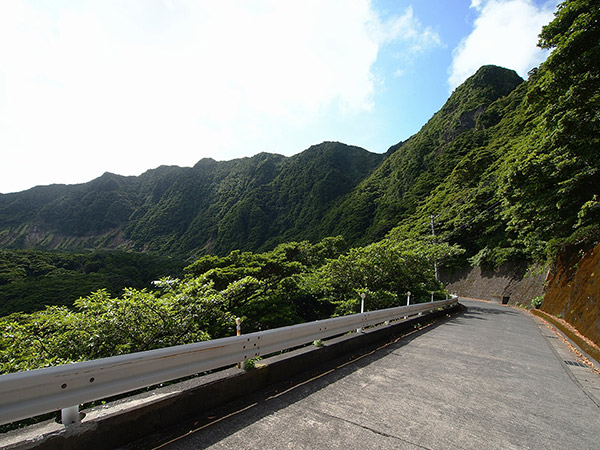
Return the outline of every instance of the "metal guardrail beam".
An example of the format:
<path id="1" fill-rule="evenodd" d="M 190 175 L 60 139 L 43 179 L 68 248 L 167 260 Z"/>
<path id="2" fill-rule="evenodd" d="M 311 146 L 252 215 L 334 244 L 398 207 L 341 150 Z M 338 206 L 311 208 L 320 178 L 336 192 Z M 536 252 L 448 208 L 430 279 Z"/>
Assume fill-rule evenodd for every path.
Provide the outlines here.
<path id="1" fill-rule="evenodd" d="M 0 375 L 0 425 L 139 389 L 234 364 L 247 359 L 276 352 L 384 322 L 395 320 L 451 305 L 457 301 L 453 299 L 373 311 L 225 338 L 70 364 L 16 373 Z"/>

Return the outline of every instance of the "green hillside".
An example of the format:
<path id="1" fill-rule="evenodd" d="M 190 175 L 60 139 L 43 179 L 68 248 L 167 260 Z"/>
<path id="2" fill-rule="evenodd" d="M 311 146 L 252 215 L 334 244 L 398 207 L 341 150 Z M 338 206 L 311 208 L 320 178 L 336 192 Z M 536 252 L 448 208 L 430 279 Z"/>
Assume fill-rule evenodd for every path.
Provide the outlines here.
<path id="1" fill-rule="evenodd" d="M 428 227 L 431 215 L 435 215 L 438 229 L 447 240 L 459 243 L 473 256 L 471 263 L 495 265 L 517 258 L 553 261 L 560 247 L 568 243 L 592 245 L 600 241 L 600 158 L 598 152 L 600 143 L 600 5 L 589 1 L 569 1 L 560 6 L 555 20 L 541 31 L 539 46 L 553 50 L 546 62 L 531 72 L 529 80 L 510 93 L 491 104 L 476 120 L 475 131 L 486 138 L 479 141 L 468 140 L 462 148 L 465 155 L 430 195 L 422 197 L 415 215 L 406 218 L 394 234 L 400 235 L 409 230 L 424 230 Z"/>
<path id="2" fill-rule="evenodd" d="M 66 253 L 34 250 L 0 250 L 0 317 L 16 312 L 32 312 L 40 309 L 47 305 L 70 306 L 79 298 L 104 288 L 109 294 L 120 295 L 125 287 L 141 289 L 151 287 L 151 282 L 165 276 L 181 276 L 185 263 L 175 259 L 146 254 L 117 252 Z"/>
<path id="3" fill-rule="evenodd" d="M 272 248 L 279 242 L 292 239 L 318 239 L 325 236 L 319 231 L 320 221 L 329 209 L 375 169 L 384 157 L 359 148 L 326 141 L 292 157 L 264 153 L 252 157 L 223 162 L 203 159 L 192 168 L 162 167 L 149 171 L 138 177 L 124 177 L 108 173 L 88 183 L 70 186 L 45 186 L 18 193 L 0 195 L 0 246 L 7 248 L 34 248 L 50 250 L 115 249 L 158 252 L 188 256 L 209 253 L 225 254 L 234 249 L 253 250 Z"/>
<path id="4" fill-rule="evenodd" d="M 408 140 L 390 148 L 388 158 L 364 181 L 331 212 L 326 219 L 330 226 L 330 234 L 342 234 L 351 241 L 364 244 L 381 238 L 402 220 L 414 214 L 417 206 L 425 200 L 437 186 L 443 183 L 458 163 L 471 159 L 469 152 L 490 140 L 488 126 L 482 126 L 482 119 L 493 102 L 508 95 L 523 81 L 514 71 L 492 66 L 485 66 L 455 90 L 446 103 L 419 132 Z"/>
<path id="5" fill-rule="evenodd" d="M 167 254 L 189 259 L 207 254 L 226 255 L 232 250 L 269 251 L 282 242 L 307 240 L 315 242 L 328 236 L 342 235 L 349 246 L 365 245 L 385 237 L 430 233 L 431 216 L 440 239 L 463 246 L 472 263 L 494 265 L 516 258 L 543 261 L 565 242 L 599 241 L 600 145 L 599 5 L 592 1 L 576 0 L 561 3 L 555 20 L 541 31 L 540 47 L 553 50 L 546 62 L 532 72 L 525 82 L 512 70 L 486 65 L 455 90 L 446 103 L 416 135 L 391 147 L 385 156 L 340 143 L 324 142 L 291 157 L 265 153 L 230 161 L 201 160 L 193 168 L 159 167 L 134 178 L 107 174 L 88 183 L 70 186 L 42 186 L 19 193 L 0 195 L 0 246 L 6 248 L 28 248 L 69 251 L 92 250 L 123 250 Z"/>

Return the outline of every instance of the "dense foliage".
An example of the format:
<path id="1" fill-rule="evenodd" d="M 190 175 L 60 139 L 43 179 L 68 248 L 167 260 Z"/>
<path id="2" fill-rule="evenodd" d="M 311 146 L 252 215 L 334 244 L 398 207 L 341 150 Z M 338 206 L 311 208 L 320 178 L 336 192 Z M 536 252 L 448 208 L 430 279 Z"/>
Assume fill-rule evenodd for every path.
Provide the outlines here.
<path id="1" fill-rule="evenodd" d="M 544 27 L 540 36 L 540 47 L 554 49 L 546 62 L 533 74 L 525 103 L 527 108 L 535 117 L 530 132 L 519 146 L 515 146 L 514 157 L 504 179 L 503 197 L 509 229 L 514 230 L 534 254 L 536 249 L 530 243 L 545 242 L 550 238 L 568 238 L 572 233 L 584 237 L 600 224 L 600 159 L 599 155 L 600 143 L 600 4 L 591 0 L 567 1 L 560 5 L 554 21 Z"/>
<path id="2" fill-rule="evenodd" d="M 74 254 L 31 250 L 0 250 L 0 316 L 16 312 L 30 312 L 41 309 L 46 305 L 71 306 L 75 300 L 101 288 L 114 295 L 120 294 L 124 288 L 129 287 L 140 289 L 149 286 L 152 281 L 168 275 L 176 276 L 183 272 L 184 262 L 154 255 L 116 252 L 99 252 Z"/>
<path id="3" fill-rule="evenodd" d="M 241 317 L 245 333 L 358 311 L 359 293 L 366 292 L 368 310 L 405 304 L 407 291 L 413 291 L 415 301 L 429 300 L 431 291 L 443 295 L 442 285 L 433 277 L 433 260 L 442 260 L 459 252 L 458 248 L 426 241 L 410 240 L 397 241 L 387 240 L 344 252 L 345 244 L 340 237 L 323 239 L 320 243 L 296 242 L 282 244 L 267 253 L 233 252 L 223 257 L 205 256 L 189 266 L 183 279 L 161 279 L 156 290 L 127 288 L 121 296 L 113 296 L 103 289 L 76 300 L 73 309 L 62 306 L 51 306 L 31 314 L 16 313 L 0 318 L 0 372 L 10 372 L 127 353 L 227 336 L 235 333 L 235 317 Z"/>
<path id="4" fill-rule="evenodd" d="M 585 243 L 590 246 L 600 242 L 600 159 L 597 152 L 600 146 L 600 7 L 596 1 L 577 0 L 561 3 L 554 20 L 541 31 L 540 46 L 553 50 L 546 62 L 531 72 L 530 79 L 483 110 L 474 123 L 474 132 L 485 138 L 478 141 L 470 139 L 460 147 L 468 152 L 453 168 L 447 178 L 437 185 L 431 194 L 422 199 L 414 216 L 406 218 L 394 235 L 416 229 L 427 230 L 431 215 L 436 216 L 437 228 L 443 238 L 464 246 L 472 263 L 496 266 L 504 262 L 522 258 L 538 261 L 553 261 L 557 249 L 567 243 Z"/>

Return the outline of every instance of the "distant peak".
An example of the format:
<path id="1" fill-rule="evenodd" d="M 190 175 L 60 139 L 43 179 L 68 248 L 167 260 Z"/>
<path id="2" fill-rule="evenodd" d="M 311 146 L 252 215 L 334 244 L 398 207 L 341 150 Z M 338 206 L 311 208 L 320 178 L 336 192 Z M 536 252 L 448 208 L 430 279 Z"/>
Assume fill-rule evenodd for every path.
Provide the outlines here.
<path id="1" fill-rule="evenodd" d="M 513 90 L 518 85 L 524 81 L 514 70 L 494 65 L 484 65 L 478 69 L 476 73 L 464 82 L 465 85 L 478 86 L 484 86 L 493 85 L 508 91 L 507 93 Z"/>
<path id="2" fill-rule="evenodd" d="M 325 141 L 321 143 L 313 145 L 306 150 L 310 152 L 313 151 L 349 151 L 355 150 L 353 151 L 360 150 L 358 151 L 369 152 L 365 149 L 360 147 L 350 145 L 337 141 Z"/>
<path id="3" fill-rule="evenodd" d="M 524 81 L 514 70 L 508 69 L 493 65 L 484 65 L 477 72 L 457 87 L 443 107 L 438 113 L 446 114 L 455 111 L 459 112 L 472 111 L 482 107 L 486 107 L 493 102 L 509 94 Z"/>

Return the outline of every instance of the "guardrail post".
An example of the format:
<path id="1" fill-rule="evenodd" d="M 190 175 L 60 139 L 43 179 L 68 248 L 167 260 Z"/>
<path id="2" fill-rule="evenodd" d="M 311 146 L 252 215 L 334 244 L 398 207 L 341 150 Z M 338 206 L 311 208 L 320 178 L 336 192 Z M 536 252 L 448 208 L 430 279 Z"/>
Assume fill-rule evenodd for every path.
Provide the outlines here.
<path id="1" fill-rule="evenodd" d="M 406 306 L 410 306 L 411 293 L 409 290 L 407 293 L 407 302 Z M 404 319 L 407 319 L 407 316 L 404 316 Z"/>
<path id="2" fill-rule="evenodd" d="M 364 303 L 366 295 L 364 292 L 360 294 L 361 300 L 361 308 L 360 312 L 363 313 L 364 311 Z M 363 332 L 362 331 L 362 327 L 356 329 L 357 333 Z"/>
<path id="3" fill-rule="evenodd" d="M 240 336 L 241 334 L 241 320 L 238 316 L 238 318 L 236 318 L 236 332 L 237 336 Z M 242 368 L 243 362 L 238 362 L 237 366 L 239 370 L 240 369 Z"/>
<path id="4" fill-rule="evenodd" d="M 80 418 L 79 407 L 78 405 L 74 406 L 61 409 L 61 420 L 63 425 L 66 426 L 79 423 L 81 422 Z"/>

